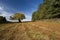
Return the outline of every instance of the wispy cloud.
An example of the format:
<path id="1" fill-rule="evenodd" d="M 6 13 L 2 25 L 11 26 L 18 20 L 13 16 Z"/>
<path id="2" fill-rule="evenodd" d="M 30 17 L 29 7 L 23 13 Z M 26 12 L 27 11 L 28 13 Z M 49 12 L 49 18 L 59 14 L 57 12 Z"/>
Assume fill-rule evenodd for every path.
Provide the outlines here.
<path id="1" fill-rule="evenodd" d="M 10 12 L 5 11 L 4 7 L 0 6 L 0 16 L 3 16 L 7 18 L 8 20 L 9 18 L 9 16 L 13 15 L 9 13 Z"/>
<path id="2" fill-rule="evenodd" d="M 3 16 L 7 18 L 8 21 L 9 19 L 9 17 L 13 14 L 8 12 L 7 12 L 3 6 L 0 6 L 0 16 Z M 31 21 L 31 15 L 29 15 L 25 14 L 26 19 L 22 20 L 23 21 Z M 23 13 L 23 12 L 22 11 L 22 13 Z"/>
<path id="3" fill-rule="evenodd" d="M 31 21 L 31 16 L 30 15 L 26 15 L 26 19 L 22 20 L 23 21 Z"/>
<path id="4" fill-rule="evenodd" d="M 3 8 L 4 7 L 0 6 L 0 10 L 3 10 Z"/>

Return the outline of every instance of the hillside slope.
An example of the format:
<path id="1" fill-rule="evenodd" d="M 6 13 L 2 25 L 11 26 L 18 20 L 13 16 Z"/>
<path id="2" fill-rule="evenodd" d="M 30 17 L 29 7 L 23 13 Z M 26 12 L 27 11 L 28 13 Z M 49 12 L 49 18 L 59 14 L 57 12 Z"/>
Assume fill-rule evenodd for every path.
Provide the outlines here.
<path id="1" fill-rule="evenodd" d="M 0 24 L 0 40 L 60 40 L 60 22 L 54 22 L 56 21 L 52 22 L 54 21 L 35 21 L 37 22 L 33 22 L 19 23 L 10 23 Z"/>

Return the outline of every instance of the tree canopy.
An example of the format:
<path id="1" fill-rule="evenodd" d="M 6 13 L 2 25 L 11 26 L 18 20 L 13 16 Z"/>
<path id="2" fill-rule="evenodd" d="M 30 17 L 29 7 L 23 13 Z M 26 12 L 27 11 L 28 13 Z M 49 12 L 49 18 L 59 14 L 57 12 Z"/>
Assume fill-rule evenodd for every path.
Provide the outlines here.
<path id="1" fill-rule="evenodd" d="M 25 19 L 25 15 L 21 13 L 16 13 L 11 16 L 9 17 L 13 20 L 19 20 L 20 23 L 21 21 L 21 20 Z"/>
<path id="2" fill-rule="evenodd" d="M 60 0 L 44 0 L 43 3 L 38 6 L 38 10 L 32 14 L 32 20 L 36 20 L 45 19 L 58 18 L 60 18 Z"/>

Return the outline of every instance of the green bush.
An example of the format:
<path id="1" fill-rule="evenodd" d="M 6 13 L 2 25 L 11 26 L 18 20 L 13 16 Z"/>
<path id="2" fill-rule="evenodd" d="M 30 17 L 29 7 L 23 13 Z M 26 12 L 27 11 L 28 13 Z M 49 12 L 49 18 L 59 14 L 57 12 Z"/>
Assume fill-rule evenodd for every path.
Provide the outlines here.
<path id="1" fill-rule="evenodd" d="M 2 16 L 0 16 L 0 22 L 7 22 L 6 18 Z"/>

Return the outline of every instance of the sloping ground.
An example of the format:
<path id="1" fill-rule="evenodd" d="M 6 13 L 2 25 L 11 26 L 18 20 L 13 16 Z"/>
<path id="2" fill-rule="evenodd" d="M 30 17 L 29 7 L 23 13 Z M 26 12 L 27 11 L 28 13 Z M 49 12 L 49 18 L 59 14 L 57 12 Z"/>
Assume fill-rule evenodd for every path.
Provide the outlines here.
<path id="1" fill-rule="evenodd" d="M 0 24 L 0 40 L 60 40 L 60 22 L 57 22 L 53 21 L 55 22 L 51 21 L 35 21 L 37 22 L 33 22 L 19 23 L 12 23 Z"/>

